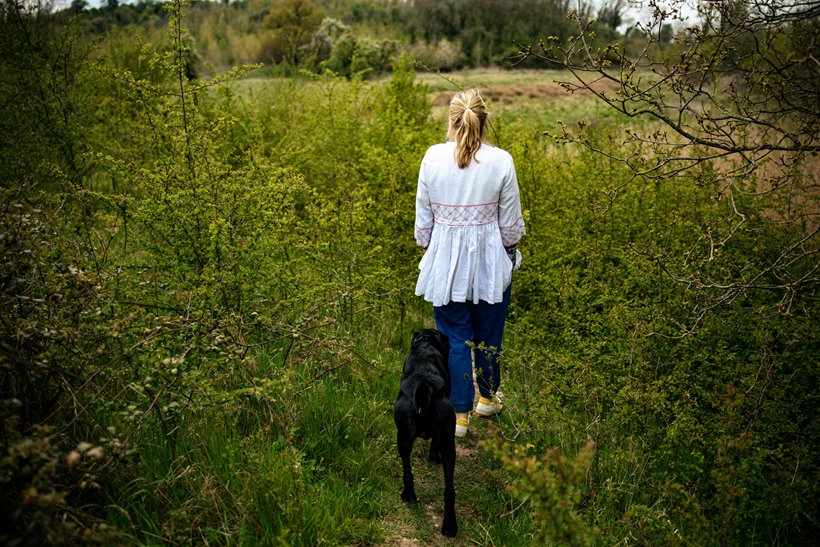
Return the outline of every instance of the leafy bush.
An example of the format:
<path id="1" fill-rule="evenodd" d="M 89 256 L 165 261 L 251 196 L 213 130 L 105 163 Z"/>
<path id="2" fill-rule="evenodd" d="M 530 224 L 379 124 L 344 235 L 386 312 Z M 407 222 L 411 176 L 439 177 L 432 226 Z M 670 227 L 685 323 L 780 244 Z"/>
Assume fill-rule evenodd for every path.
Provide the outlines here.
<path id="1" fill-rule="evenodd" d="M 595 443 L 580 508 L 586 523 L 613 540 L 626 537 L 649 543 L 771 543 L 789 526 L 794 541 L 801 541 L 813 525 L 812 486 L 817 469 L 809 450 L 818 432 L 809 417 L 816 400 L 812 386 L 816 383 L 817 333 L 803 314 L 778 315 L 776 294 L 749 294 L 706 315 L 697 332 L 685 331 L 694 297 L 659 265 L 657 256 L 684 258 L 703 242 L 702 230 L 731 214 L 731 205 L 710 198 L 712 190 L 707 187 L 653 183 L 623 187 L 614 203 L 603 190 L 629 178 L 629 171 L 597 153 L 543 149 L 544 161 L 532 165 L 537 186 L 524 186 L 530 235 L 526 241 L 527 261 L 515 280 L 514 332 L 515 348 L 506 359 L 527 411 L 519 427 L 535 450 L 543 451 L 557 445 L 571 457 L 590 439 Z M 726 249 L 737 268 L 744 268 L 781 241 L 761 229 L 741 235 Z M 523 492 L 531 492 L 528 454 L 507 453 L 505 465 L 522 466 Z M 590 132 L 594 147 L 606 149 L 607 125 Z M 542 527 L 554 517 L 540 516 L 537 498 L 530 501 Z M 566 503 L 579 503 L 567 493 Z M 515 153 L 527 158 L 532 151 Z"/>

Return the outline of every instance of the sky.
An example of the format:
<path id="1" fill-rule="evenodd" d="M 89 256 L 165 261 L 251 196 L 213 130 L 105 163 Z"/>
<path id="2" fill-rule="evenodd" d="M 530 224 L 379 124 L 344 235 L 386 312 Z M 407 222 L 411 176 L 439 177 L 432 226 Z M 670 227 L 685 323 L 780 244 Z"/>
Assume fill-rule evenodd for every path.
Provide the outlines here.
<path id="1" fill-rule="evenodd" d="M 638 22 L 643 23 L 645 27 L 652 19 L 652 9 L 645 0 L 628 0 L 628 6 L 625 10 L 624 20 L 624 24 L 617 29 L 621 32 L 625 32 L 626 28 Z M 667 21 L 675 27 L 696 24 L 699 18 L 696 10 L 697 0 L 679 0 L 674 2 L 680 10 L 680 18 L 677 20 L 671 20 Z M 594 5 L 599 6 L 607 3 L 608 0 L 593 0 Z M 662 7 L 665 3 L 660 0 L 656 3 Z"/>

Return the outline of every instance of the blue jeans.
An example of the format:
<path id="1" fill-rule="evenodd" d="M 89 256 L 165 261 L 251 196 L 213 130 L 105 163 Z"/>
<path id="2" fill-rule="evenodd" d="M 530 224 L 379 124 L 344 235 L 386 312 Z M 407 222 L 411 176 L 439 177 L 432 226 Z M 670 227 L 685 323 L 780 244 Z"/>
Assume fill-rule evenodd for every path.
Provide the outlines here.
<path id="1" fill-rule="evenodd" d="M 500 385 L 500 372 L 498 359 L 501 348 L 505 321 L 510 298 L 511 285 L 504 291 L 502 302 L 491 304 L 481 300 L 477 305 L 471 302 L 451 302 L 443 306 L 433 307 L 437 328 L 448 337 L 450 342 L 449 363 L 451 378 L 451 389 L 450 398 L 456 413 L 470 412 L 473 408 L 475 393 L 472 377 L 471 349 L 466 342 L 474 342 L 477 346 L 483 342 L 487 349 L 482 351 L 476 348 L 475 355 L 476 376 L 481 397 L 490 398 Z"/>

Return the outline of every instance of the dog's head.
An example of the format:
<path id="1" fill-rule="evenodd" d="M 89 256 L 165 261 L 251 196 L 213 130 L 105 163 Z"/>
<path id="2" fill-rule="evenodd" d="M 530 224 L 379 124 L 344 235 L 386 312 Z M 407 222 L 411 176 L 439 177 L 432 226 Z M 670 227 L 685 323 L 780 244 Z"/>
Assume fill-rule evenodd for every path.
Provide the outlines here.
<path id="1" fill-rule="evenodd" d="M 426 329 L 414 332 L 411 344 L 411 349 L 416 349 L 422 346 L 430 346 L 434 348 L 446 358 L 449 353 L 450 343 L 448 337 L 436 329 Z"/>
<path id="2" fill-rule="evenodd" d="M 412 378 L 412 394 L 408 393 L 419 415 L 428 407 L 433 397 L 438 393 L 448 398 L 451 386 L 448 364 L 450 344 L 448 337 L 436 329 L 424 329 L 413 334 L 410 351 L 406 360 L 403 372 L 403 376 Z"/>

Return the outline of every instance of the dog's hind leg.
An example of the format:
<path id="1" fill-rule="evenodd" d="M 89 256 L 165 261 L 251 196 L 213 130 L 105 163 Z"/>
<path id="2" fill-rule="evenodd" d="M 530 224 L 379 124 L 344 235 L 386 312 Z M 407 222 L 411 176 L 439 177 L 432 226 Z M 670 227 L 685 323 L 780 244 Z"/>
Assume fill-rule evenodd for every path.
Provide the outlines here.
<path id="1" fill-rule="evenodd" d="M 401 499 L 406 502 L 415 502 L 417 500 L 414 488 L 414 479 L 411 467 L 411 455 L 414 438 L 412 434 L 399 428 L 397 436 L 397 444 L 400 457 L 401 457 L 403 470 L 403 489 L 401 493 Z"/>
<path id="2" fill-rule="evenodd" d="M 441 459 L 445 484 L 444 493 L 444 514 L 441 532 L 444 536 L 453 537 L 457 534 L 458 528 L 455 509 L 455 503 L 454 474 L 456 457 L 455 438 L 455 413 L 448 400 L 446 403 L 442 402 L 439 408 L 439 414 L 442 418 L 442 426 L 437 429 L 433 442 L 436 446 Z"/>

